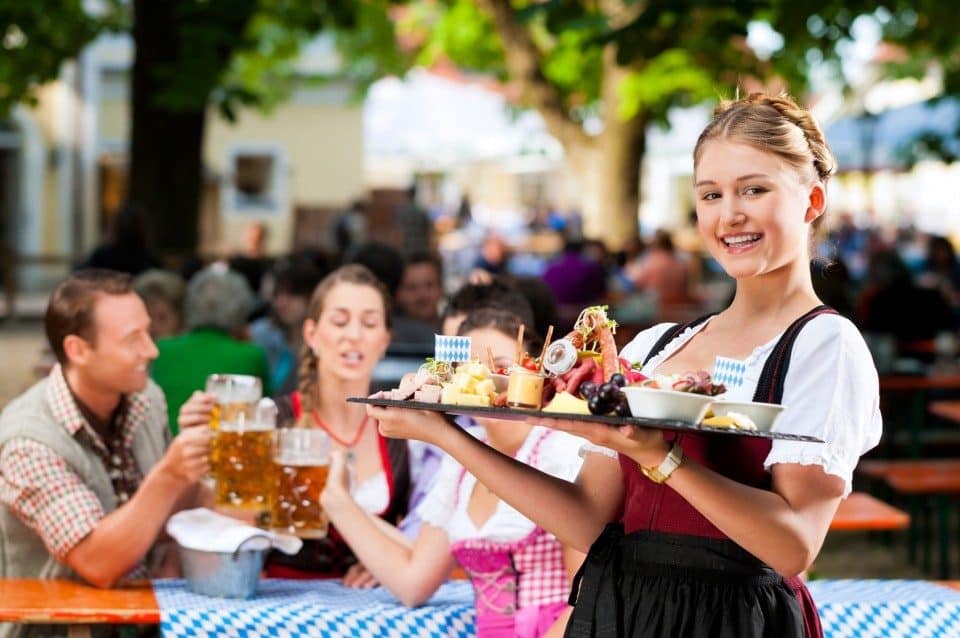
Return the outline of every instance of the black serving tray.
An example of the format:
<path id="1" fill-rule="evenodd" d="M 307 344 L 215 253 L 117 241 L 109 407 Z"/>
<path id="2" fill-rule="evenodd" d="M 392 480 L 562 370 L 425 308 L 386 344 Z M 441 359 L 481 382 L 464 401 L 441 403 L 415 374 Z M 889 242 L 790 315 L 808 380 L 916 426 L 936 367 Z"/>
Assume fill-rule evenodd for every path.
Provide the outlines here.
<path id="1" fill-rule="evenodd" d="M 564 419 L 607 424 L 616 426 L 629 424 L 648 428 L 686 432 L 699 432 L 738 436 L 823 443 L 822 440 L 811 436 L 777 432 L 750 431 L 732 428 L 707 426 L 678 420 L 665 420 L 634 417 L 624 417 L 559 413 L 504 407 L 490 407 L 468 406 L 366 397 L 350 397 L 348 402 L 384 407 L 431 411 L 449 414 L 513 420 L 534 419 L 538 417 Z"/>

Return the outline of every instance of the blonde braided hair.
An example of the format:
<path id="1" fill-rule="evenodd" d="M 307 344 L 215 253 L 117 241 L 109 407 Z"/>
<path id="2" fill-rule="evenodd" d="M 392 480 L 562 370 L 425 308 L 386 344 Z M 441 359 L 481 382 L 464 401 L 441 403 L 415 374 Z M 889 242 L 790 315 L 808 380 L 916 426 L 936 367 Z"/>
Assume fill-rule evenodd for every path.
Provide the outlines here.
<path id="1" fill-rule="evenodd" d="M 372 287 L 379 293 L 383 301 L 386 325 L 389 330 L 391 325 L 390 314 L 391 309 L 390 296 L 385 285 L 367 268 L 358 264 L 349 264 L 339 268 L 328 275 L 317 285 L 312 294 L 306 316 L 317 322 L 323 310 L 328 292 L 339 284 L 346 283 Z M 306 341 L 301 348 L 298 375 L 298 388 L 302 411 L 298 426 L 309 425 L 310 414 L 316 406 L 319 395 L 318 388 L 318 378 L 319 356 Z"/>
<path id="2" fill-rule="evenodd" d="M 731 139 L 743 142 L 760 150 L 776 155 L 798 170 L 807 179 L 825 184 L 836 169 L 836 161 L 818 124 L 809 111 L 801 107 L 786 94 L 774 96 L 761 93 L 753 93 L 744 98 L 722 102 L 714 109 L 714 117 L 700 135 L 694 150 L 694 165 L 698 165 L 704 143 L 713 139 Z"/>

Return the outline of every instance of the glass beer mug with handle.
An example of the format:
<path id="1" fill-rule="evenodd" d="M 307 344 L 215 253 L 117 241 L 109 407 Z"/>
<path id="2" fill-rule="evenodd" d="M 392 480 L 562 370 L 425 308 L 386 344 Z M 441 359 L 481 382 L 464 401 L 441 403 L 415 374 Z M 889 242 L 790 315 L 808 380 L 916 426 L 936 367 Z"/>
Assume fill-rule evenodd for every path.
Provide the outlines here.
<path id="1" fill-rule="evenodd" d="M 271 398 L 262 398 L 255 405 L 252 418 L 247 419 L 244 413 L 229 420 L 222 415 L 212 443 L 211 454 L 211 465 L 215 480 L 215 505 L 253 512 L 266 511 L 269 502 L 271 465 L 273 454 L 273 435 L 276 428 L 277 407 Z"/>
<path id="2" fill-rule="evenodd" d="M 329 471 L 330 441 L 325 432 L 317 428 L 289 427 L 276 430 L 273 464 L 273 488 L 271 492 L 270 525 L 274 531 L 293 534 L 303 538 L 324 538 L 328 533 L 328 520 L 320 504 L 320 496 L 326 484 Z"/>

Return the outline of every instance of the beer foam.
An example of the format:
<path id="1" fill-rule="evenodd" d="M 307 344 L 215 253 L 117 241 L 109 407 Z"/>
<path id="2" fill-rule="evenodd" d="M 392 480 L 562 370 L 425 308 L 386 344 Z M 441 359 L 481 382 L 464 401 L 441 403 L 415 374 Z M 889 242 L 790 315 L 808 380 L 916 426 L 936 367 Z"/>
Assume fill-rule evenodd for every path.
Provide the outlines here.
<path id="1" fill-rule="evenodd" d="M 275 430 L 274 424 L 264 423 L 242 420 L 244 421 L 221 421 L 218 428 L 222 431 L 233 432 L 269 432 Z"/>

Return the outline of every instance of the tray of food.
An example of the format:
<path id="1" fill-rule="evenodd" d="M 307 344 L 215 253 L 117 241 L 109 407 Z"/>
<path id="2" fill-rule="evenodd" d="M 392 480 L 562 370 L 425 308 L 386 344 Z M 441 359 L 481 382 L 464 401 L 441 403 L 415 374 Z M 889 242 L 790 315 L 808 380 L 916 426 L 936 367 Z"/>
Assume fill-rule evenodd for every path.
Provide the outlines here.
<path id="1" fill-rule="evenodd" d="M 690 431 L 813 442 L 823 442 L 815 437 L 772 431 L 785 406 L 752 402 L 735 402 L 724 399 L 725 386 L 715 383 L 707 371 L 694 371 L 679 375 L 646 378 L 627 361 L 618 357 L 613 335 L 616 323 L 608 318 L 604 306 L 584 309 L 572 332 L 551 344 L 551 329 L 539 358 L 522 351 L 523 334 L 518 334 L 516 362 L 506 369 L 474 359 L 451 361 L 430 358 L 415 372 L 404 376 L 398 388 L 369 397 L 353 397 L 347 401 L 378 406 L 431 411 L 484 418 L 513 419 L 560 418 L 616 425 L 630 425 L 676 431 Z"/>

